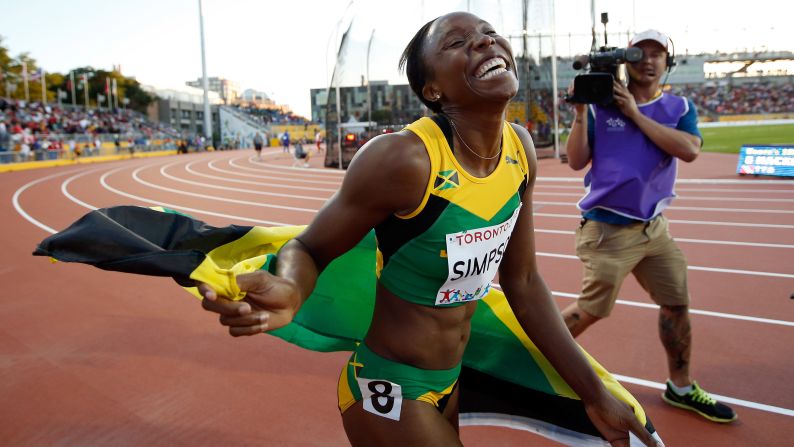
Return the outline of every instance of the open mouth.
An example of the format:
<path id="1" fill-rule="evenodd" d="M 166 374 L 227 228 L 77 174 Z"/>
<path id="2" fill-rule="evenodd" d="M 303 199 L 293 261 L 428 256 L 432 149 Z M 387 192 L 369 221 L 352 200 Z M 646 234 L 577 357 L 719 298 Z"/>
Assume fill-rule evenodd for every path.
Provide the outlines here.
<path id="1" fill-rule="evenodd" d="M 475 73 L 475 77 L 482 80 L 486 80 L 507 72 L 508 64 L 502 57 L 494 57 L 487 60 L 481 64 Z"/>

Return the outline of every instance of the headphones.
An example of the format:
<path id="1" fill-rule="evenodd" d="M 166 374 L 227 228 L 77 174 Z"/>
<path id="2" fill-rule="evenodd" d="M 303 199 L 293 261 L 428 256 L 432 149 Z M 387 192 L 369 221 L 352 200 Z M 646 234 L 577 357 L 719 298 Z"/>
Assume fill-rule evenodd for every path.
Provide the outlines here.
<path id="1" fill-rule="evenodd" d="M 677 64 L 675 57 L 675 46 L 673 41 L 668 35 L 667 38 L 670 43 L 670 48 L 667 52 L 666 63 L 666 67 L 668 74 L 670 73 Z"/>

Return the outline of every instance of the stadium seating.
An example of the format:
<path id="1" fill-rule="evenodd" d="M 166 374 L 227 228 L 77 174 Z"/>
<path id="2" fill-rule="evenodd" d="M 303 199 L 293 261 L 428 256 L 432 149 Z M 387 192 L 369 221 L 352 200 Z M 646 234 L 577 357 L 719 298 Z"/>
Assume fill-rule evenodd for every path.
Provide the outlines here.
<path id="1" fill-rule="evenodd" d="M 130 110 L 106 110 L 50 106 L 39 103 L 0 98 L 0 163 L 96 155 L 116 152 L 133 146 L 136 150 L 167 149 L 175 149 L 175 141 L 181 134 L 176 130 L 148 120 L 143 114 Z"/>

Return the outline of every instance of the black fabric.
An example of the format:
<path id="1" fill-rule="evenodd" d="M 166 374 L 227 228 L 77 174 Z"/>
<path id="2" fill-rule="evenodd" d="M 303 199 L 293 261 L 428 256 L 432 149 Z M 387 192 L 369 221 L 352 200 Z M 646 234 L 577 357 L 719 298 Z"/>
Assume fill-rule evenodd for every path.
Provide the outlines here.
<path id="1" fill-rule="evenodd" d="M 43 240 L 35 250 L 32 255 L 52 257 L 64 262 L 78 262 L 92 265 L 101 269 L 154 276 L 168 276 L 174 278 L 180 285 L 187 286 L 193 285 L 188 275 L 205 259 L 206 253 L 219 246 L 235 240 L 246 234 L 252 227 L 242 226 L 214 227 L 180 214 L 156 211 L 148 208 L 132 206 L 120 206 L 95 210 L 85 215 L 66 229 Z M 147 221 L 146 227 L 140 224 Z"/>
<path id="2" fill-rule="evenodd" d="M 411 240 L 422 234 L 434 224 L 449 204 L 449 201 L 431 194 L 425 206 L 420 213 L 411 219 L 401 219 L 391 215 L 384 221 L 375 226 L 375 230 L 378 246 L 383 256 L 383 266 L 387 265 L 390 256 Z"/>
<path id="3" fill-rule="evenodd" d="M 463 366 L 460 377 L 461 390 L 459 402 L 459 410 L 461 414 L 474 412 L 499 413 L 520 416 L 548 422 L 558 426 L 588 434 L 593 436 L 602 437 L 598 431 L 586 416 L 583 404 L 580 400 L 575 400 L 528 389 Z M 512 396 L 506 400 L 504 396 Z"/>
<path id="4" fill-rule="evenodd" d="M 460 390 L 459 403 L 459 413 L 497 413 L 531 418 L 571 430 L 601 438 L 603 437 L 587 416 L 582 401 L 545 393 L 537 390 L 532 390 L 478 371 L 469 367 L 463 366 L 459 378 Z M 655 429 L 648 415 L 645 427 L 651 433 L 655 433 Z M 504 396 L 511 396 L 507 400 Z"/>
<path id="5" fill-rule="evenodd" d="M 457 390 L 460 382 L 456 381 L 450 393 L 442 397 L 438 402 L 438 406 L 437 408 L 439 412 L 443 414 L 451 398 Z"/>

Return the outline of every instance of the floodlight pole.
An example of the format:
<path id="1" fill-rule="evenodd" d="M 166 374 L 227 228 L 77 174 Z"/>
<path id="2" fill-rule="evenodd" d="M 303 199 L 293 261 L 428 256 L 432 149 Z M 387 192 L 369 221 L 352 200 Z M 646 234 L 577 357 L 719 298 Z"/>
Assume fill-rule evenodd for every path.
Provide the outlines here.
<path id="1" fill-rule="evenodd" d="M 343 151 L 342 142 L 341 111 L 341 102 L 340 87 L 337 81 L 337 85 L 335 87 L 336 104 L 337 120 L 337 132 L 338 154 L 339 169 L 341 170 L 344 169 L 343 164 Z"/>
<path id="2" fill-rule="evenodd" d="M 525 123 L 522 124 L 525 126 L 530 122 L 531 114 L 530 85 L 530 71 L 531 67 L 528 52 L 528 0 L 522 0 L 522 49 L 523 51 L 525 76 L 524 83 L 525 109 Z"/>
<path id="3" fill-rule="evenodd" d="M 366 68 L 367 88 L 367 93 L 368 115 L 367 117 L 368 123 L 367 127 L 368 131 L 368 138 L 372 136 L 370 127 L 372 122 L 372 102 L 371 89 L 370 74 L 369 70 L 370 66 L 370 56 L 373 38 L 374 38 L 375 29 L 373 27 L 371 34 L 368 45 L 367 50 Z"/>
<path id="4" fill-rule="evenodd" d="M 208 81 L 206 67 L 205 45 L 204 38 L 203 12 L 202 7 L 202 1 L 198 0 L 199 15 L 200 23 L 201 56 L 202 66 L 203 101 L 204 117 L 204 135 L 206 139 L 206 142 L 210 142 L 212 134 L 210 108 L 208 94 Z"/>
<path id="5" fill-rule="evenodd" d="M 554 1 L 551 4 L 551 22 L 552 30 L 551 35 L 552 63 L 551 61 L 552 81 L 553 105 L 553 114 L 554 150 L 555 158 L 560 158 L 559 129 L 559 101 L 557 77 L 557 64 L 556 41 L 556 11 Z"/>

